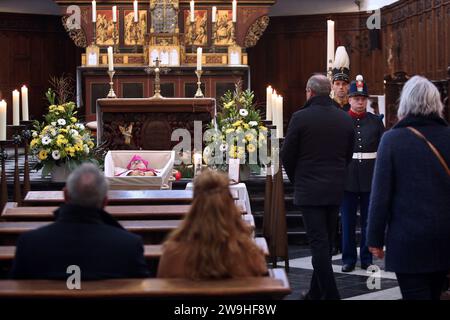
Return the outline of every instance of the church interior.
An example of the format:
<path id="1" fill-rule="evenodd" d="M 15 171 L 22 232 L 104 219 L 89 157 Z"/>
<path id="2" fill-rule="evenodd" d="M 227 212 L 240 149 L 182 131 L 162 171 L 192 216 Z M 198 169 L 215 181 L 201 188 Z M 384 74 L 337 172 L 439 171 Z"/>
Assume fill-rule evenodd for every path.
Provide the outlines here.
<path id="1" fill-rule="evenodd" d="M 298 178 L 309 166 L 321 165 L 328 160 L 310 160 L 321 149 L 336 149 L 339 143 L 311 146 L 311 154 L 289 158 L 288 147 L 305 140 L 310 130 L 296 136 L 295 126 L 311 101 L 317 101 L 319 80 L 327 79 L 330 94 L 323 97 L 356 123 L 352 135 L 360 134 L 359 121 L 379 121 L 381 143 L 398 126 L 403 87 L 417 75 L 429 80 L 441 95 L 441 123 L 450 123 L 450 1 L 444 0 L 44 0 L 0 0 L 0 300 L 28 298 L 141 299 L 227 299 L 242 298 L 288 300 L 311 300 L 314 280 L 324 292 L 325 271 L 320 271 L 309 219 L 301 212 L 314 205 L 297 200 L 315 187 L 310 185 L 301 193 Z M 221 172 L 229 178 L 228 192 L 254 245 L 264 256 L 264 276 L 233 277 L 198 279 L 201 273 L 193 271 L 194 279 L 173 279 L 165 269 L 178 264 L 168 262 L 170 244 L 195 229 L 194 208 L 204 208 L 195 199 L 202 196 L 200 184 L 205 171 Z M 98 168 L 107 183 L 107 197 L 102 207 L 103 222 L 85 222 L 93 233 L 79 230 L 70 237 L 80 243 L 94 240 L 95 224 L 109 224 L 139 237 L 147 276 L 103 276 L 129 262 L 118 260 L 123 247 L 119 235 L 109 243 L 116 248 L 117 256 L 89 282 L 83 270 L 107 265 L 89 249 L 63 244 L 65 240 L 42 243 L 42 252 L 34 248 L 35 260 L 26 260 L 26 234 L 70 221 L 61 220 L 75 194 L 76 171 L 86 162 Z M 371 232 L 373 198 L 363 206 L 360 194 L 361 206 L 350 220 L 343 213 L 347 202 L 335 203 L 337 223 L 329 233 L 329 271 L 339 295 L 324 293 L 319 299 L 368 300 L 400 300 L 407 296 L 400 282 L 396 269 L 385 268 L 385 259 L 365 243 L 367 218 Z M 374 169 L 377 177 L 379 149 L 363 149 L 365 133 L 355 139 L 352 162 L 371 162 L 369 191 Z M 45 274 L 46 259 L 60 259 L 52 250 L 75 251 L 74 268 L 63 269 L 66 278 L 61 280 L 55 267 Z M 450 300 L 450 260 L 446 260 L 448 268 L 440 289 L 440 300 Z M 449 141 L 429 138 L 442 154 L 441 164 L 449 163 Z M 329 137 L 337 125 L 316 115 L 312 121 Z M 321 204 L 337 183 L 333 180 L 320 189 Z M 194 233 L 186 245 L 192 246 L 215 232 L 206 232 L 203 236 Z M 364 102 L 364 116 L 354 110 L 357 98 Z M 354 246 L 351 255 L 361 256 L 361 261 L 348 259 L 347 246 Z M 239 263 L 250 258 L 235 260 L 229 268 L 240 270 Z M 440 186 L 450 195 L 449 177 Z M 221 217 L 209 217 L 211 230 Z M 339 82 L 346 86 L 342 96 L 336 88 Z M 449 236 L 440 238 L 448 252 Z M 288 158 L 300 165 L 293 170 L 288 164 Z M 210 215 L 219 214 L 219 209 L 208 207 Z M 296 144 L 295 150 L 305 151 L 306 145 Z M 348 236 L 347 224 L 352 224 L 353 236 Z M 186 257 L 185 263 L 203 264 Z M 450 206 L 447 196 L 440 207 Z M 215 200 L 214 190 L 204 191 Z M 41 269 L 43 277 L 31 275 Z M 207 260 L 209 268 L 219 265 Z M 383 192 L 396 193 L 396 187 Z M 388 244 L 385 258 L 390 259 Z M 318 182 L 327 170 L 321 170 Z M 444 220 L 450 221 L 449 210 Z M 304 179 L 316 179 L 305 174 Z"/>

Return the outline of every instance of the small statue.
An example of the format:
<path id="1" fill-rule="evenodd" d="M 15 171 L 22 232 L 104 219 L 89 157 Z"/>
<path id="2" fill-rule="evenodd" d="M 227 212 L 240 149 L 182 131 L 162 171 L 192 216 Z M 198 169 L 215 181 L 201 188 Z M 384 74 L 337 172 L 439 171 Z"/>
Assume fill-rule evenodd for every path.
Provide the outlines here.
<path id="1" fill-rule="evenodd" d="M 119 129 L 123 136 L 124 136 L 125 142 L 126 145 L 130 145 L 132 136 L 133 123 L 131 123 L 125 128 L 124 126 L 120 126 L 119 124 Z"/>

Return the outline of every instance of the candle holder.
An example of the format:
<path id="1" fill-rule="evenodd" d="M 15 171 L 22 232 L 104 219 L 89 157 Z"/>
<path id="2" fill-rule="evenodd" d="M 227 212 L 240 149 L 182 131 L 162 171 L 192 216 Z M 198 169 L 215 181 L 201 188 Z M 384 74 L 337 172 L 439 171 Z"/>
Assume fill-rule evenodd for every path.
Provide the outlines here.
<path id="1" fill-rule="evenodd" d="M 0 193 L 1 197 L 0 202 L 1 211 L 8 200 L 8 192 L 7 188 L 6 171 L 6 166 L 5 164 L 8 157 L 6 150 L 5 152 L 5 147 L 11 144 L 13 140 L 0 140 L 0 153 L 1 171 L 0 180 L 1 178 L 0 187 Z"/>
<path id="2" fill-rule="evenodd" d="M 195 73 L 196 74 L 198 79 L 197 83 L 198 89 L 197 87 L 197 91 L 194 97 L 197 98 L 203 98 L 204 96 L 204 95 L 201 89 L 201 78 L 203 71 L 201 70 L 196 70 Z"/>
<path id="3" fill-rule="evenodd" d="M 108 74 L 110 79 L 109 85 L 110 83 L 110 90 L 107 96 L 107 98 L 117 98 L 117 97 L 114 91 L 114 87 L 113 76 L 114 78 L 115 71 L 112 71 L 108 70 Z"/>
<path id="4" fill-rule="evenodd" d="M 33 123 L 33 121 L 23 120 L 22 119 L 21 124 L 25 126 L 25 128 L 22 132 L 22 136 L 24 143 L 24 168 L 23 189 L 23 194 L 26 195 L 30 190 L 30 177 L 29 172 L 30 174 L 29 163 L 29 143 L 31 139 L 31 127 Z"/>
<path id="5" fill-rule="evenodd" d="M 117 22 L 113 22 L 113 40 L 114 46 L 113 44 L 114 49 L 114 53 L 119 53 L 118 42 L 118 37 Z"/>
<path id="6" fill-rule="evenodd" d="M 133 22 L 134 34 L 134 44 L 135 42 L 134 49 L 134 53 L 138 53 L 138 45 L 139 35 L 140 33 L 138 27 L 138 22 Z"/>
<path id="7" fill-rule="evenodd" d="M 22 131 L 27 127 L 23 125 L 8 125 L 8 126 L 12 132 L 12 140 L 14 147 L 15 166 L 14 167 L 14 192 L 13 196 L 14 202 L 20 203 L 22 199 L 21 198 L 20 182 L 19 163 L 19 154 L 18 152 L 19 146 L 22 142 L 22 137 L 21 135 Z"/>
<path id="8" fill-rule="evenodd" d="M 96 22 L 93 22 L 93 33 L 92 44 L 95 45 L 96 45 L 97 36 L 96 33 L 96 24 L 97 26 Z"/>

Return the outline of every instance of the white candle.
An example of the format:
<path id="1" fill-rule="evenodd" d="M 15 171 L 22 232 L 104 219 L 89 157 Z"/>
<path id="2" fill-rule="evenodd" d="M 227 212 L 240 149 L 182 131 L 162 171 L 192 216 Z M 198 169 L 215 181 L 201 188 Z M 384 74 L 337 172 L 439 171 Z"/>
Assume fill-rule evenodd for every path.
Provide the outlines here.
<path id="1" fill-rule="evenodd" d="M 272 98 L 271 101 L 271 118 L 273 125 L 276 125 L 276 103 L 277 93 L 274 89 L 271 98 Z"/>
<path id="2" fill-rule="evenodd" d="M 277 134 L 278 138 L 283 138 L 283 98 L 282 96 L 278 96 L 277 101 L 278 99 L 277 108 Z"/>
<path id="3" fill-rule="evenodd" d="M 20 109 L 19 111 L 20 105 L 20 99 L 19 92 L 18 90 L 14 90 L 13 93 L 13 125 L 16 126 L 20 124 Z"/>
<path id="4" fill-rule="evenodd" d="M 233 0 L 232 5 L 232 22 L 236 22 L 237 20 L 237 0 Z"/>
<path id="5" fill-rule="evenodd" d="M 331 68 L 332 68 L 334 58 L 335 44 L 335 32 L 334 30 L 335 26 L 335 22 L 331 20 L 327 20 L 327 61 L 326 65 L 327 67 L 327 71 Z"/>
<path id="6" fill-rule="evenodd" d="M 214 23 L 216 22 L 217 8 L 218 7 L 214 6 L 212 8 L 212 22 Z"/>
<path id="7" fill-rule="evenodd" d="M 5 100 L 1 100 L 3 101 L 0 101 L 0 140 L 6 140 L 6 118 L 7 104 Z"/>
<path id="8" fill-rule="evenodd" d="M 96 0 L 92 1 L 92 22 L 96 22 L 96 16 L 97 18 L 96 9 L 96 1 L 94 1 Z"/>
<path id="9" fill-rule="evenodd" d="M 202 49 L 203 48 L 199 47 L 197 49 L 197 70 L 202 70 Z"/>
<path id="10" fill-rule="evenodd" d="M 133 2 L 134 12 L 134 22 L 138 22 L 138 1 L 136 0 Z"/>
<path id="11" fill-rule="evenodd" d="M 195 20 L 195 4 L 194 0 L 191 0 L 190 3 L 190 22 L 192 22 L 192 24 Z"/>
<path id="12" fill-rule="evenodd" d="M 28 105 L 28 89 L 24 84 L 21 88 L 22 102 L 22 120 L 27 121 L 29 120 Z"/>
<path id="13" fill-rule="evenodd" d="M 271 108 L 272 96 L 273 90 L 271 86 L 268 86 L 266 90 L 266 120 L 272 120 L 272 106 Z"/>
<path id="14" fill-rule="evenodd" d="M 109 71 L 113 71 L 114 70 L 113 53 L 113 49 L 110 45 L 107 50 L 108 54 L 108 61 Z"/>
<path id="15" fill-rule="evenodd" d="M 113 6 L 112 8 L 113 12 L 113 22 L 117 22 L 117 6 Z"/>
<path id="16" fill-rule="evenodd" d="M 202 154 L 200 153 L 194 153 L 194 168 L 198 167 L 197 166 L 202 164 Z"/>

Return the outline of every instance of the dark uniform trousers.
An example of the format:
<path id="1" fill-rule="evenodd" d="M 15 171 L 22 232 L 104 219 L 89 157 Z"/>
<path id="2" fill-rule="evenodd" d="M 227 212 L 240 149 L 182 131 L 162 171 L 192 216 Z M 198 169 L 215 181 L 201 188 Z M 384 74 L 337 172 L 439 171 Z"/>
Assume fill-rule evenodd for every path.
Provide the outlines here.
<path id="1" fill-rule="evenodd" d="M 366 266 L 372 264 L 372 255 L 368 250 L 366 243 L 366 231 L 369 201 L 373 174 L 375 163 L 375 159 L 360 158 L 352 160 L 347 169 L 347 176 L 344 196 L 341 208 L 342 238 L 342 256 L 343 264 L 355 265 L 357 260 L 356 232 L 358 207 L 360 214 L 361 239 L 360 244 L 360 254 L 361 264 Z M 368 153 L 373 153 L 377 151 L 384 130 L 384 126 L 379 116 L 367 112 L 363 118 L 352 118 L 356 133 L 355 137 L 354 152 L 360 155 Z"/>

